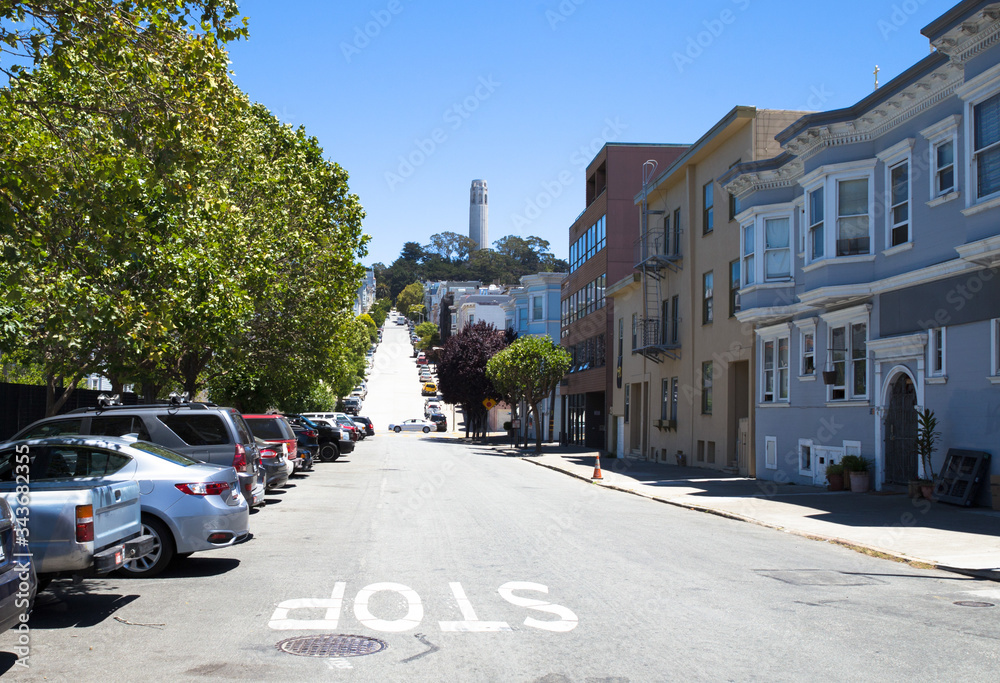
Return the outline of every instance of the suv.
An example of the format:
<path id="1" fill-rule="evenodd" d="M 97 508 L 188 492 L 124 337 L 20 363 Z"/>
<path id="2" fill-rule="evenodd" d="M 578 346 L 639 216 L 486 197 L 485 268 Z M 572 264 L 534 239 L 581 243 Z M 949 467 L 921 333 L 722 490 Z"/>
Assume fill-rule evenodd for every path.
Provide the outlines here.
<path id="1" fill-rule="evenodd" d="M 316 433 L 318 440 L 318 457 L 324 462 L 335 462 L 342 453 L 349 453 L 353 451 L 354 445 L 349 437 L 345 440 L 342 430 L 338 427 L 312 422 L 311 415 L 287 415 L 293 426 L 297 424 Z"/>
<path id="2" fill-rule="evenodd" d="M 10 441 L 66 435 L 113 436 L 135 435 L 138 439 L 166 447 L 196 460 L 224 466 L 232 466 L 237 472 L 241 493 L 251 507 L 263 505 L 265 484 L 258 475 L 261 465 L 257 445 L 249 427 L 236 409 L 210 403 L 190 402 L 172 395 L 170 403 L 128 406 L 104 404 L 95 408 L 80 408 L 65 414 L 41 419 L 19 431 Z"/>
<path id="3" fill-rule="evenodd" d="M 441 413 L 431 413 L 427 418 L 428 421 L 433 422 L 437 425 L 437 432 L 443 432 L 447 431 L 447 420 L 445 415 Z"/>
<path id="4" fill-rule="evenodd" d="M 361 402 L 360 398 L 352 396 L 344 399 L 343 402 L 344 408 L 344 412 L 349 415 L 358 415 L 361 407 Z"/>

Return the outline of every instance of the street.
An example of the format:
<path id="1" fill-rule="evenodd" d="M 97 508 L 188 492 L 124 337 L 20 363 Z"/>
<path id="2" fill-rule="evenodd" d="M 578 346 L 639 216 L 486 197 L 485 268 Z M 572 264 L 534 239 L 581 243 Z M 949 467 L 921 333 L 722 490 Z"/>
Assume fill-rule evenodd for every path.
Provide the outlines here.
<path id="1" fill-rule="evenodd" d="M 998 584 L 869 557 L 840 547 L 612 491 L 456 439 L 449 409 L 449 434 L 391 434 L 387 424 L 422 415 L 418 383 L 404 328 L 389 324 L 376 357 L 362 414 L 373 419 L 377 433 L 335 463 L 318 463 L 314 472 L 269 495 L 267 507 L 251 517 L 252 540 L 233 548 L 195 555 L 155 579 L 60 580 L 38 598 L 32 619 L 30 669 L 14 666 L 15 633 L 0 635 L 0 669 L 17 680 L 186 680 L 543 681 L 548 682 L 698 680 L 994 680 L 1000 660 L 1000 609 L 958 606 L 955 601 L 1000 602 Z M 358 635 L 383 641 L 387 648 L 365 656 L 329 658 L 292 655 L 275 647 L 285 639 L 324 634 Z"/>

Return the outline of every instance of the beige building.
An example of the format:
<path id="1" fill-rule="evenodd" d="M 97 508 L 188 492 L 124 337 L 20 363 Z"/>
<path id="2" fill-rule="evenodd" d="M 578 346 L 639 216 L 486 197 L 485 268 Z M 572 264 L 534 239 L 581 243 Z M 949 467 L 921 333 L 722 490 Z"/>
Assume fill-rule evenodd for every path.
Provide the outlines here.
<path id="1" fill-rule="evenodd" d="M 802 112 L 763 110 L 737 106 L 665 170 L 648 162 L 643 189 L 634 199 L 640 210 L 640 236 L 634 245 L 634 272 L 608 286 L 607 297 L 613 300 L 614 323 L 610 363 L 615 363 L 608 447 L 615 455 L 728 470 L 752 476 L 755 471 L 753 451 L 753 416 L 754 338 L 752 326 L 742 326 L 734 316 L 739 307 L 740 228 L 735 219 L 739 206 L 715 181 L 736 163 L 772 158 L 782 150 L 773 137 L 800 117 Z"/>

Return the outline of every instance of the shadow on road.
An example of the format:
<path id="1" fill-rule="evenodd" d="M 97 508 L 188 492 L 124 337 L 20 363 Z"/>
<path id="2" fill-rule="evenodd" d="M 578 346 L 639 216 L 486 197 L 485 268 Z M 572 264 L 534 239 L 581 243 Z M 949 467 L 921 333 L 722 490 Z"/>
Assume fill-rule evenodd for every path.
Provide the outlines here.
<path id="1" fill-rule="evenodd" d="M 0 652 L 0 676 L 6 673 L 14 667 L 18 660 L 17 655 L 7 652 Z"/>
<path id="2" fill-rule="evenodd" d="M 48 590 L 39 594 L 30 617 L 29 624 L 32 629 L 49 629 L 82 628 L 93 626 L 104 621 L 120 609 L 138 599 L 140 595 L 125 595 L 99 592 L 104 586 L 103 584 L 85 581 L 75 587 L 70 580 L 53 581 Z"/>

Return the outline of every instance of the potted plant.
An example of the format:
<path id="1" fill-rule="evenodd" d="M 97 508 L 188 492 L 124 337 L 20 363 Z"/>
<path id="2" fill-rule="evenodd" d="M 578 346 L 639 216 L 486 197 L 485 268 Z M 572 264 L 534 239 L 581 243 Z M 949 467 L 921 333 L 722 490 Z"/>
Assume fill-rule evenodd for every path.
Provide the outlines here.
<path id="1" fill-rule="evenodd" d="M 826 468 L 826 474 L 828 482 L 828 491 L 842 491 L 844 488 L 844 468 L 842 464 L 836 463 L 829 463 Z"/>
<path id="2" fill-rule="evenodd" d="M 933 493 L 933 476 L 932 455 L 937 449 L 937 442 L 941 435 L 937 428 L 938 422 L 934 414 L 930 409 L 918 410 L 917 421 L 917 427 L 916 450 L 919 457 L 922 469 L 923 477 L 915 482 L 920 487 L 923 497 L 931 500 Z"/>
<path id="3" fill-rule="evenodd" d="M 856 469 L 855 465 L 861 459 L 857 456 L 851 455 L 845 455 L 841 460 L 841 464 L 843 468 L 844 491 L 851 491 L 851 472 Z"/>
<path id="4" fill-rule="evenodd" d="M 851 492 L 866 493 L 869 489 L 870 485 L 869 466 L 869 461 L 861 457 L 855 456 L 846 456 L 856 458 L 852 463 L 851 478 Z"/>

